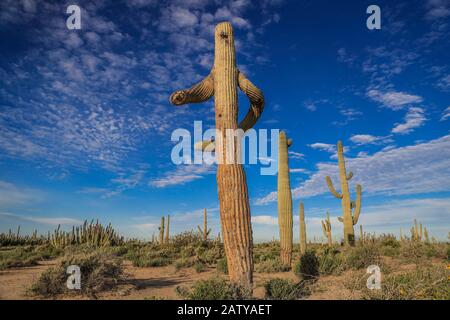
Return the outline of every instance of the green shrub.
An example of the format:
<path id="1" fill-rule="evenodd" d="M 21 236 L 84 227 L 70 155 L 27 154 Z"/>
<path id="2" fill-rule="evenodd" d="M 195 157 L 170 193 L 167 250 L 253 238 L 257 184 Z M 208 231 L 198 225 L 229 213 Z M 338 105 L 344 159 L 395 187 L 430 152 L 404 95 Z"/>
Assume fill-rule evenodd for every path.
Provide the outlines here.
<path id="1" fill-rule="evenodd" d="M 225 274 L 229 274 L 228 273 L 227 258 L 222 258 L 217 261 L 217 270 Z"/>
<path id="2" fill-rule="evenodd" d="M 342 266 L 343 262 L 342 255 L 339 251 L 333 248 L 327 248 L 321 252 L 318 257 L 319 263 L 319 273 L 325 275 L 329 275 L 334 273 L 338 273 L 342 271 Z"/>
<path id="3" fill-rule="evenodd" d="M 362 299 L 369 299 L 394 300 L 421 300 L 425 299 L 440 300 L 450 300 L 450 288 L 448 280 L 449 274 L 443 265 L 426 268 L 418 268 L 415 270 L 400 274 L 389 274 L 382 279 L 381 286 L 381 290 L 371 290 L 367 289 L 364 282 L 361 286 L 363 294 Z"/>
<path id="4" fill-rule="evenodd" d="M 242 287 L 229 283 L 223 279 L 215 278 L 210 278 L 205 280 L 201 280 L 197 282 L 190 288 L 182 287 L 178 286 L 176 289 L 177 294 L 181 297 L 185 299 L 194 300 L 238 300 L 247 299 L 251 297 L 251 293 Z"/>
<path id="5" fill-rule="evenodd" d="M 288 271 L 289 267 L 284 266 L 281 262 L 278 256 L 277 258 L 270 260 L 265 260 L 256 264 L 255 265 L 255 270 L 256 272 L 269 273 L 274 273 Z"/>
<path id="6" fill-rule="evenodd" d="M 314 251 L 308 250 L 300 257 L 300 261 L 294 266 L 294 273 L 302 279 L 307 280 L 316 278 L 319 274 L 319 262 L 316 255 Z"/>
<path id="7" fill-rule="evenodd" d="M 61 254 L 63 252 L 59 249 L 57 249 L 49 245 L 40 245 L 38 246 L 27 246 L 17 247 L 10 249 L 5 250 L 0 252 L 0 270 L 12 268 L 33 266 L 38 264 L 39 261 L 53 258 Z"/>
<path id="8" fill-rule="evenodd" d="M 98 293 L 114 286 L 123 276 L 122 262 L 115 257 L 96 254 L 92 254 L 84 256 L 74 256 L 66 257 L 58 266 L 48 269 L 42 273 L 38 279 L 32 286 L 30 290 L 32 294 L 45 297 L 49 297 L 64 293 L 69 294 L 73 294 L 82 293 L 90 295 L 94 297 Z M 67 267 L 71 265 L 76 265 L 80 267 L 81 277 L 81 290 L 68 290 L 66 284 L 68 276 Z"/>
<path id="9" fill-rule="evenodd" d="M 355 247 L 349 248 L 348 252 L 346 252 L 346 258 L 345 265 L 346 263 L 346 268 L 351 269 L 357 269 L 366 268 L 370 265 L 375 264 L 379 261 L 379 251 L 378 247 L 374 244 L 364 244 L 366 245 Z"/>
<path id="10" fill-rule="evenodd" d="M 199 261 L 196 261 L 194 264 L 194 270 L 198 273 L 204 272 L 206 270 L 206 266 L 203 262 Z"/>
<path id="11" fill-rule="evenodd" d="M 380 247 L 380 255 L 385 256 L 394 257 L 399 255 L 400 253 L 400 249 L 397 247 L 387 246 L 384 246 Z"/>
<path id="12" fill-rule="evenodd" d="M 193 264 L 194 266 L 194 261 L 191 259 L 184 258 L 180 258 L 174 262 L 174 266 L 176 270 L 180 270 L 179 269 L 191 267 Z"/>
<path id="13" fill-rule="evenodd" d="M 203 262 L 204 263 L 212 265 L 212 264 L 216 264 L 218 260 L 224 257 L 225 253 L 224 254 L 224 249 L 222 244 L 215 244 L 211 247 L 201 246 L 196 249 L 196 255 L 198 260 Z"/>
<path id="14" fill-rule="evenodd" d="M 264 285 L 266 298 L 274 300 L 294 300 L 305 296 L 309 294 L 309 292 L 305 285 L 305 282 L 296 283 L 290 280 L 277 278 L 267 281 Z"/>

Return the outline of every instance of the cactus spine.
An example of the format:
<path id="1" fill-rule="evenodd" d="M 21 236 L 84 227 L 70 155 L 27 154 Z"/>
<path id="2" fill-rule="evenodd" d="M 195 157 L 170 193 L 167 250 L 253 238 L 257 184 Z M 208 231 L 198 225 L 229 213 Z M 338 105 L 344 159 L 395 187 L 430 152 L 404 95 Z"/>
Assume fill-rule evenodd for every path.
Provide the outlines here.
<path id="1" fill-rule="evenodd" d="M 278 169 L 278 188 L 277 192 L 278 198 L 278 218 L 280 237 L 280 258 L 283 265 L 289 267 L 291 267 L 293 239 L 293 222 L 292 199 L 290 184 L 288 157 L 288 148 L 292 143 L 291 139 L 286 139 L 286 134 L 282 131 L 279 135 Z"/>
<path id="2" fill-rule="evenodd" d="M 329 213 L 327 210 L 327 216 L 326 220 L 322 220 L 321 222 L 322 226 L 322 230 L 325 237 L 327 238 L 329 248 L 330 246 L 331 248 L 333 244 L 332 241 L 331 225 Z"/>
<path id="3" fill-rule="evenodd" d="M 165 220 L 164 215 L 162 218 L 161 216 L 161 221 L 159 229 L 158 227 L 159 231 L 159 243 L 162 244 L 164 243 L 164 234 L 165 224 Z"/>
<path id="4" fill-rule="evenodd" d="M 204 211 L 203 220 L 203 230 L 199 225 L 197 226 L 201 236 L 202 236 L 204 242 L 208 240 L 208 236 L 212 230 L 207 228 L 207 211 L 205 207 Z"/>
<path id="5" fill-rule="evenodd" d="M 221 22 L 215 28 L 215 41 L 214 64 L 212 71 L 206 78 L 189 89 L 174 92 L 169 99 L 175 105 L 204 102 L 214 95 L 217 142 L 216 154 L 219 158 L 217 173 L 217 180 L 223 240 L 226 254 L 230 280 L 251 289 L 253 282 L 253 262 L 252 255 L 253 245 L 248 192 L 245 173 L 242 166 L 238 161 L 238 154 L 227 152 L 233 147 L 233 143 L 225 139 L 227 129 L 247 131 L 257 122 L 264 108 L 264 98 L 262 92 L 247 79 L 242 72 L 237 69 L 233 30 L 230 22 Z M 238 113 L 237 86 L 248 96 L 250 103 L 250 108 L 244 119 L 237 125 L 237 119 Z M 207 149 L 208 144 L 202 143 L 202 148 Z"/>
<path id="6" fill-rule="evenodd" d="M 167 218 L 166 230 L 165 237 L 165 242 L 168 243 L 170 238 L 170 230 L 169 232 L 170 224 L 170 215 L 168 215 Z"/>
<path id="7" fill-rule="evenodd" d="M 348 183 L 353 176 L 353 172 L 346 173 L 345 162 L 343 152 L 343 146 L 341 141 L 338 141 L 337 147 L 338 157 L 338 161 L 341 185 L 341 190 L 342 194 L 340 194 L 335 190 L 331 178 L 327 175 L 326 181 L 331 193 L 337 198 L 342 200 L 343 217 L 338 217 L 338 220 L 344 224 L 344 240 L 347 245 L 354 245 L 355 241 L 353 226 L 357 224 L 359 218 L 361 206 L 361 185 L 356 185 L 356 192 L 357 196 L 356 201 L 351 201 Z"/>
<path id="8" fill-rule="evenodd" d="M 306 252 L 307 245 L 306 236 L 306 228 L 304 212 L 304 206 L 302 202 L 300 204 L 299 224 L 299 235 L 300 247 L 300 251 L 302 254 Z"/>

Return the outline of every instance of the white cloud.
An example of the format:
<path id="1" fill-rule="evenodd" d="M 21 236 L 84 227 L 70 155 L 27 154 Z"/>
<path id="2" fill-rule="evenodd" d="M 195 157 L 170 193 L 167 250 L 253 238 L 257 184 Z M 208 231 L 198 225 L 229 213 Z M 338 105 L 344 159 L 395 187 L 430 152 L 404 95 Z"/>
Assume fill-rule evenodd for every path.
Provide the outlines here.
<path id="1" fill-rule="evenodd" d="M 421 108 L 417 107 L 413 107 L 408 110 L 403 123 L 396 124 L 396 125 L 391 131 L 392 133 L 405 134 L 412 132 L 414 128 L 415 129 L 422 126 L 423 124 L 427 119 L 424 114 L 424 110 Z"/>
<path id="2" fill-rule="evenodd" d="M 323 151 L 326 151 L 332 153 L 336 152 L 336 146 L 332 144 L 322 143 L 314 143 L 309 145 L 311 148 Z"/>
<path id="3" fill-rule="evenodd" d="M 43 192 L 35 189 L 27 188 L 23 188 L 9 182 L 0 180 L 0 208 L 7 208 L 13 206 L 30 204 L 42 200 L 44 196 Z"/>
<path id="4" fill-rule="evenodd" d="M 256 216 L 252 216 L 251 219 L 252 223 L 254 224 L 273 225 L 278 225 L 278 219 L 275 217 L 267 215 L 260 215 Z"/>
<path id="5" fill-rule="evenodd" d="M 357 135 L 352 135 L 350 139 L 353 143 L 360 145 L 369 144 L 374 144 L 384 140 L 386 138 L 384 137 L 376 136 L 365 134 L 355 134 Z"/>
<path id="6" fill-rule="evenodd" d="M 353 191 L 356 183 L 362 184 L 363 196 L 368 195 L 407 195 L 449 191 L 450 189 L 450 143 L 450 136 L 448 135 L 437 139 L 413 145 L 381 151 L 369 156 L 354 158 L 346 158 L 346 166 L 348 171 L 353 171 L 354 176 L 350 183 Z M 292 190 L 294 199 L 305 198 L 329 193 L 325 180 L 326 175 L 330 175 L 337 190 L 339 190 L 339 183 L 338 168 L 336 163 L 321 162 L 317 164 L 317 172 L 311 175 L 310 178 Z M 261 205 L 276 201 L 278 194 L 274 191 L 263 197 L 256 200 L 256 204 Z"/>
<path id="7" fill-rule="evenodd" d="M 402 109 L 405 105 L 409 105 L 411 104 L 423 102 L 423 98 L 417 95 L 414 95 L 403 92 L 393 91 L 382 92 L 376 89 L 372 89 L 367 92 L 368 97 L 375 101 L 383 104 L 383 106 L 396 110 Z"/>
<path id="8" fill-rule="evenodd" d="M 174 170 L 166 172 L 162 177 L 155 178 L 150 181 L 148 185 L 158 188 L 164 188 L 169 186 L 178 185 L 183 185 L 187 183 L 195 180 L 202 179 L 205 175 L 214 173 L 215 166 L 209 165 L 197 165 L 193 164 L 191 165 L 180 165 Z"/>
<path id="9" fill-rule="evenodd" d="M 288 151 L 289 157 L 293 159 L 302 159 L 304 158 L 304 154 L 298 152 L 292 151 Z"/>
<path id="10" fill-rule="evenodd" d="M 83 222 L 80 220 L 71 218 L 63 217 L 42 217 L 24 216 L 6 212 L 0 212 L 0 216 L 20 220 L 33 222 L 41 224 L 54 225 L 81 225 Z"/>
<path id="11" fill-rule="evenodd" d="M 443 112 L 440 120 L 443 121 L 448 119 L 449 117 L 450 119 L 450 106 L 446 108 Z"/>

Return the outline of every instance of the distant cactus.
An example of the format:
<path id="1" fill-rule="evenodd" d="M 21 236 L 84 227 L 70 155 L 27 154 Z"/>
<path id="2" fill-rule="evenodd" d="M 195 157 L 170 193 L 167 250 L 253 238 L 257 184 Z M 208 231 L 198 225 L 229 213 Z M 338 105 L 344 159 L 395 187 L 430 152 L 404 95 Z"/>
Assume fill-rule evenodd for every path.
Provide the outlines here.
<path id="1" fill-rule="evenodd" d="M 158 227 L 159 233 L 159 244 L 163 244 L 164 242 L 164 236 L 165 224 L 165 220 L 164 216 L 162 217 L 161 218 L 161 223 L 159 229 Z"/>
<path id="2" fill-rule="evenodd" d="M 166 230 L 165 237 L 165 242 L 168 243 L 169 243 L 170 235 L 170 230 L 169 232 L 170 226 L 170 215 L 168 215 L 167 218 Z"/>
<path id="3" fill-rule="evenodd" d="M 328 245 L 330 247 L 332 247 L 333 243 L 332 242 L 331 223 L 329 213 L 327 210 L 327 216 L 326 220 L 322 220 L 321 222 L 322 226 L 322 230 L 324 235 L 327 239 Z"/>
<path id="4" fill-rule="evenodd" d="M 357 224 L 359 218 L 361 206 L 361 185 L 356 185 L 356 192 L 357 196 L 356 201 L 351 201 L 348 185 L 348 181 L 353 177 L 353 172 L 346 173 L 345 162 L 343 152 L 343 146 L 340 140 L 337 145 L 338 159 L 341 187 L 342 194 L 339 194 L 335 189 L 329 175 L 325 178 L 331 193 L 338 199 L 342 199 L 343 217 L 338 217 L 338 220 L 344 224 L 344 239 L 346 244 L 350 245 L 354 245 L 355 241 L 354 230 L 353 226 Z M 352 209 L 354 210 L 352 214 Z"/>
<path id="5" fill-rule="evenodd" d="M 292 198 L 290 183 L 288 157 L 288 148 L 292 143 L 291 139 L 287 139 L 285 132 L 280 132 L 279 137 L 278 169 L 278 218 L 280 237 L 280 258 L 283 265 L 289 267 L 291 266 L 293 240 L 293 221 Z"/>
<path id="6" fill-rule="evenodd" d="M 244 132 L 253 127 L 261 115 L 264 107 L 264 98 L 262 92 L 247 79 L 242 72 L 237 69 L 233 30 L 230 22 L 221 22 L 215 28 L 215 42 L 214 65 L 210 74 L 199 83 L 189 89 L 177 91 L 171 95 L 170 100 L 175 105 L 204 102 L 214 95 L 215 100 L 216 138 L 220 143 L 215 148 L 216 154 L 219 158 L 217 173 L 217 180 L 220 209 L 220 215 L 223 233 L 223 241 L 226 254 L 230 281 L 251 289 L 253 281 L 253 244 L 250 213 L 250 207 L 245 173 L 237 153 L 226 153 L 231 149 L 226 137 L 227 129 L 240 129 Z M 237 90 L 238 86 L 250 99 L 250 109 L 242 121 L 237 124 L 238 108 Z M 212 150 L 210 143 L 200 143 L 204 151 Z"/>
<path id="7" fill-rule="evenodd" d="M 304 210 L 304 206 L 302 202 L 300 203 L 299 216 L 299 237 L 300 247 L 300 251 L 302 254 L 306 252 L 307 248 L 306 233 L 306 228 Z"/>
<path id="8" fill-rule="evenodd" d="M 207 222 L 207 211 L 205 207 L 204 211 L 203 220 L 203 230 L 199 225 L 197 226 L 201 236 L 202 236 L 203 241 L 207 241 L 208 239 L 208 237 L 211 231 L 211 229 L 208 229 Z"/>
<path id="9" fill-rule="evenodd" d="M 427 227 L 423 227 L 422 223 L 419 224 L 415 218 L 414 220 L 414 224 L 412 228 L 411 229 L 411 240 L 416 241 L 421 241 L 425 240 L 425 242 L 429 242 L 429 234 L 427 229 L 425 228 Z"/>
<path id="10" fill-rule="evenodd" d="M 363 227 L 362 225 L 358 226 L 360 227 L 360 241 L 363 245 L 365 241 L 364 236 Z"/>

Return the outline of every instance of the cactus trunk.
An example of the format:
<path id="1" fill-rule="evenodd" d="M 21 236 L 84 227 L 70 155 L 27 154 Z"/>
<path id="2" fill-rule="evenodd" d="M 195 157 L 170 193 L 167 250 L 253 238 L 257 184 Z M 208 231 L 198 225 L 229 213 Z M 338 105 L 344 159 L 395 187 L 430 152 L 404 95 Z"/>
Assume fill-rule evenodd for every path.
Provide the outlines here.
<path id="1" fill-rule="evenodd" d="M 327 213 L 327 217 L 325 221 L 321 221 L 323 233 L 326 238 L 327 238 L 329 248 L 330 246 L 331 248 L 333 244 L 332 242 L 331 223 L 328 211 Z"/>
<path id="2" fill-rule="evenodd" d="M 344 226 L 344 240 L 347 245 L 355 245 L 355 238 L 353 226 L 357 224 L 359 217 L 361 205 L 361 186 L 357 184 L 356 189 L 357 197 L 355 202 L 351 201 L 349 191 L 348 182 L 353 176 L 352 172 L 347 173 L 346 171 L 342 141 L 339 141 L 337 145 L 338 161 L 339 170 L 341 185 L 341 195 L 336 191 L 329 175 L 325 178 L 331 193 L 337 198 L 341 200 L 343 211 L 343 217 L 338 218 L 340 222 L 343 222 Z M 355 212 L 352 212 L 353 208 Z"/>
<path id="3" fill-rule="evenodd" d="M 164 219 L 165 221 L 164 217 L 161 217 L 161 223 L 159 229 L 158 227 L 159 231 L 159 243 L 162 244 L 164 243 L 164 230 L 165 226 L 164 221 L 165 223 Z"/>
<path id="4" fill-rule="evenodd" d="M 165 242 L 168 243 L 170 238 L 170 230 L 169 232 L 170 224 L 170 215 L 168 215 L 167 218 L 166 230 L 165 237 Z"/>
<path id="5" fill-rule="evenodd" d="M 300 251 L 302 254 L 306 252 L 307 247 L 306 234 L 306 228 L 304 212 L 304 207 L 303 203 L 300 203 L 299 225 L 299 235 L 300 247 Z"/>
<path id="6" fill-rule="evenodd" d="M 291 139 L 287 140 L 285 132 L 280 132 L 279 137 L 278 168 L 278 188 L 277 192 L 278 198 L 278 218 L 280 237 L 280 258 L 283 265 L 287 267 L 291 267 L 293 239 L 293 222 L 292 199 L 290 184 L 288 157 L 288 148 L 291 143 Z"/>
<path id="7" fill-rule="evenodd" d="M 245 132 L 257 122 L 264 108 L 264 99 L 261 91 L 252 84 L 236 67 L 236 62 L 233 29 L 229 22 L 221 22 L 215 28 L 215 41 L 214 64 L 212 71 L 204 80 L 189 89 L 177 91 L 171 95 L 170 100 L 175 105 L 204 102 L 214 95 L 217 142 L 215 149 L 218 158 L 217 181 L 221 223 L 223 240 L 227 259 L 230 280 L 251 289 L 253 284 L 252 235 L 249 200 L 245 173 L 238 157 L 236 150 L 240 150 L 240 141 L 233 139 L 239 144 L 235 145 L 234 152 L 227 152 L 233 149 L 226 138 L 226 130 L 241 129 Z M 238 125 L 237 121 L 238 111 L 237 90 L 238 86 L 248 97 L 250 101 L 250 108 L 244 119 Z M 201 143 L 203 151 L 211 150 L 208 146 L 215 143 Z"/>
<path id="8" fill-rule="evenodd" d="M 204 241 L 206 242 L 211 231 L 211 229 L 208 229 L 207 224 L 207 211 L 205 207 L 204 211 L 203 220 L 203 230 L 198 224 L 198 229 L 203 240 Z"/>

